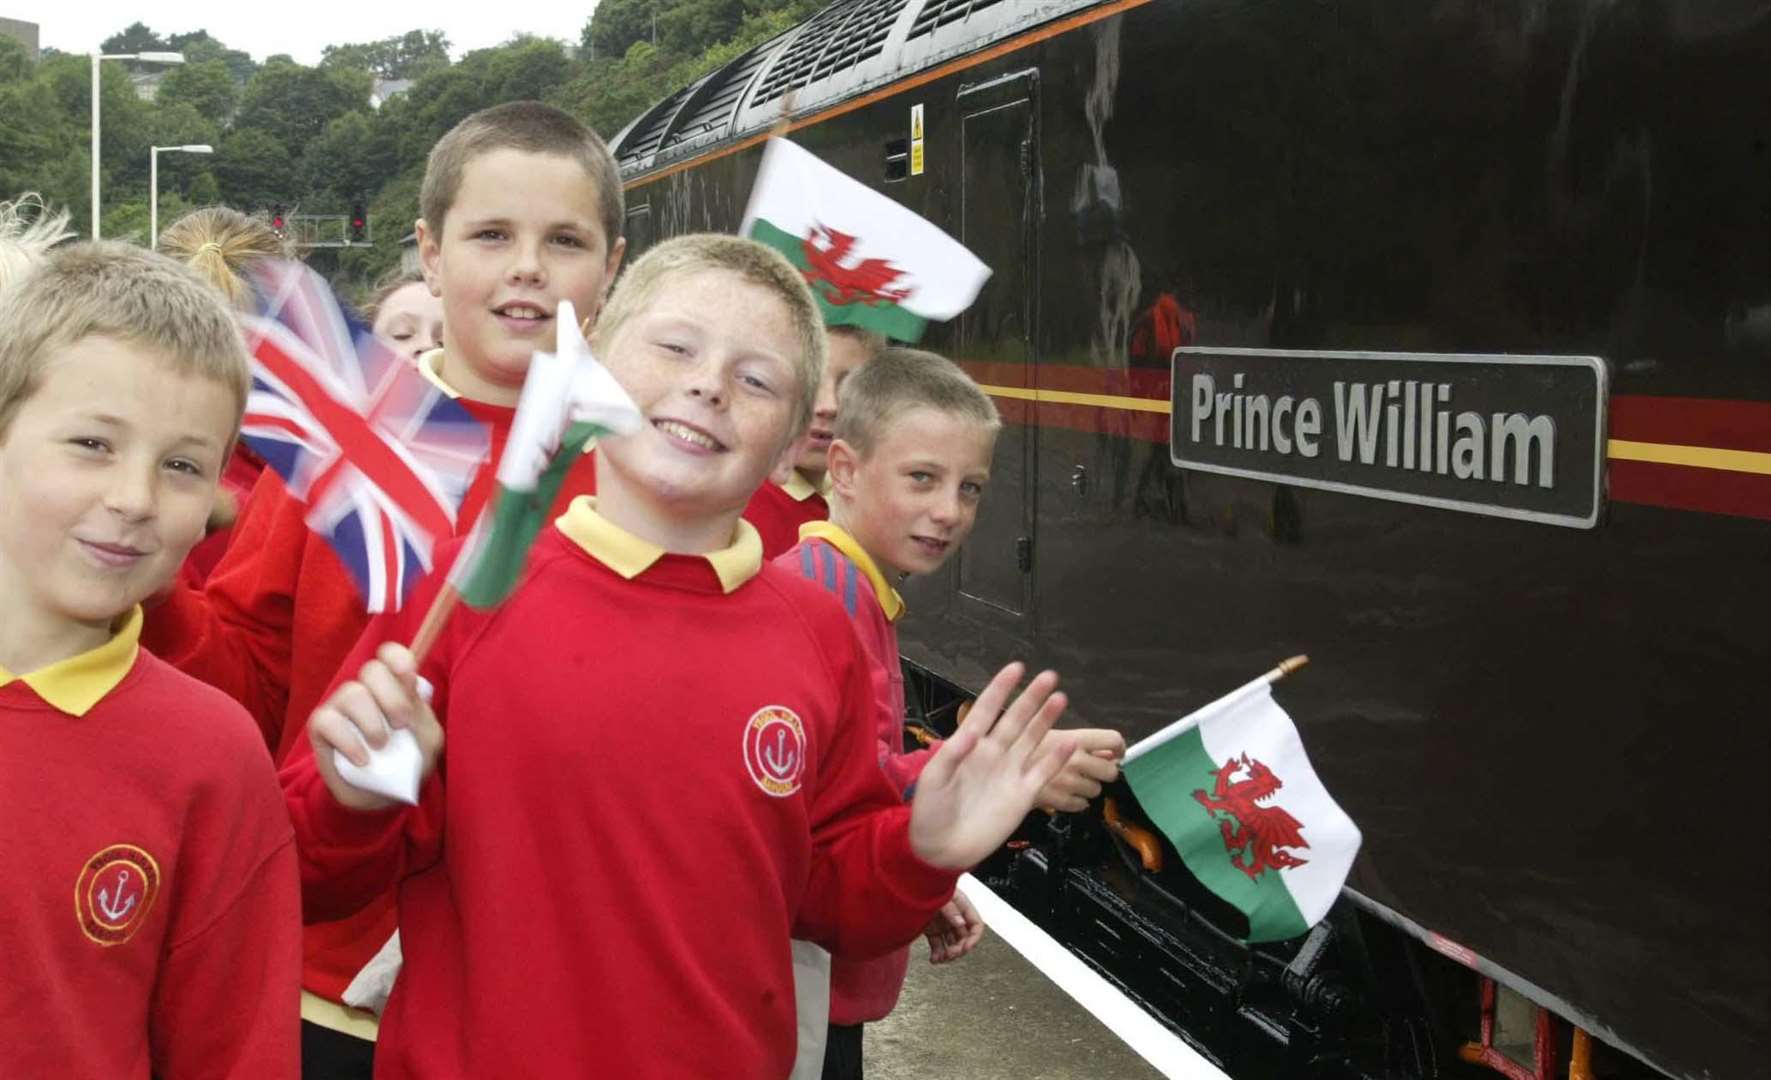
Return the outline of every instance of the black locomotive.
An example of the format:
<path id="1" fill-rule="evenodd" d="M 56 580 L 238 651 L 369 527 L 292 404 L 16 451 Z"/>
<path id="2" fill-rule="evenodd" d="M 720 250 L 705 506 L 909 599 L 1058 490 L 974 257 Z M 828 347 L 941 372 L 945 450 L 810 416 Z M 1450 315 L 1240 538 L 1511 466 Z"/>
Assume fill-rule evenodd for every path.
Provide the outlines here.
<path id="1" fill-rule="evenodd" d="M 944 578 L 912 585 L 902 637 L 921 723 L 940 728 L 958 702 L 1012 656 L 1059 668 L 1083 719 L 1145 735 L 1295 652 L 1315 662 L 1279 688 L 1327 785 L 1363 829 L 1366 843 L 1340 905 L 1309 937 L 1279 947 L 1242 945 L 1238 915 L 1201 890 L 1121 789 L 1109 814 L 1029 822 L 1020 840 L 980 871 L 1025 911 L 1238 1077 L 1760 1076 L 1771 1058 L 1766 782 L 1771 661 L 1771 4 L 1716 0 L 839 0 L 802 25 L 656 104 L 614 140 L 627 185 L 629 243 L 738 224 L 767 132 L 786 114 L 796 141 L 947 229 L 995 269 L 975 307 L 925 339 L 992 389 L 1007 419 L 979 529 Z"/>

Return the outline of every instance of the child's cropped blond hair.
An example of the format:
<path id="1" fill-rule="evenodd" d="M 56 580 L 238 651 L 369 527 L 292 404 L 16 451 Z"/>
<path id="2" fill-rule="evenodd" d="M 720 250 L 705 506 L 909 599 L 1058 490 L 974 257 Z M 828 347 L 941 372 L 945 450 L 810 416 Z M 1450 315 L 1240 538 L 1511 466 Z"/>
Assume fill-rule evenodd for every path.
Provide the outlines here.
<path id="1" fill-rule="evenodd" d="M 864 356 L 864 361 L 870 361 L 880 355 L 890 344 L 888 337 L 879 332 L 848 324 L 841 324 L 826 327 L 828 336 L 848 338 L 861 346 Z"/>
<path id="2" fill-rule="evenodd" d="M 603 351 L 627 321 L 650 305 L 667 280 L 703 271 L 726 270 L 777 295 L 788 311 L 797 348 L 790 360 L 799 383 L 789 438 L 797 438 L 809 425 L 826 359 L 826 340 L 821 314 L 801 272 L 780 253 L 753 240 L 723 234 L 692 234 L 669 239 L 648 250 L 619 279 L 595 326 L 591 342 L 595 350 Z"/>
<path id="3" fill-rule="evenodd" d="M 838 396 L 838 414 L 833 433 L 865 459 L 883 435 L 889 423 L 906 412 L 920 407 L 971 420 L 993 432 L 1001 428 L 1000 416 L 990 397 L 955 363 L 932 352 L 903 347 L 889 347 L 853 372 L 843 383 Z"/>
<path id="4" fill-rule="evenodd" d="M 480 156 L 501 149 L 566 157 L 581 165 L 597 191 L 599 219 L 611 251 L 621 235 L 624 222 L 624 196 L 617 165 L 603 140 L 583 123 L 558 108 L 535 101 L 520 101 L 494 106 L 469 115 L 438 140 L 430 152 L 420 190 L 420 214 L 428 228 L 440 239 L 447 214 L 456 200 L 467 165 Z"/>
<path id="5" fill-rule="evenodd" d="M 55 245 L 73 235 L 67 228 L 70 214 L 65 210 L 51 212 L 38 194 L 30 191 L 12 200 L 0 201 L 0 291 L 19 279 L 40 262 Z"/>
<path id="6" fill-rule="evenodd" d="M 160 251 L 186 264 L 221 291 L 231 305 L 241 311 L 253 306 L 253 290 L 245 275 L 254 261 L 269 258 L 290 258 L 287 243 L 264 221 L 225 206 L 213 206 L 191 211 L 161 233 L 158 243 Z"/>
<path id="7" fill-rule="evenodd" d="M 211 379 L 231 391 L 242 412 L 250 383 L 243 341 L 232 315 L 215 290 L 192 271 L 169 257 L 118 242 L 86 242 L 55 249 L 37 269 L 0 297 L 0 432 L 3 436 L 18 408 L 40 387 L 46 366 L 54 354 L 89 337 L 99 336 L 153 350 L 176 374 Z"/>

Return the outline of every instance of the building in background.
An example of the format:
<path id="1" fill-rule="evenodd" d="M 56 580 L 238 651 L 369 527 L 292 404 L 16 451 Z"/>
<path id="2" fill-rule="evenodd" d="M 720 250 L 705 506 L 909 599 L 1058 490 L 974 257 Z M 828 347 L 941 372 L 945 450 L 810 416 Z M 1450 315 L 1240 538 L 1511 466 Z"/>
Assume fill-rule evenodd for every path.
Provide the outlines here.
<path id="1" fill-rule="evenodd" d="M 32 61 L 36 62 L 39 58 L 39 24 L 0 16 L 0 34 L 17 40 L 25 47 Z"/>

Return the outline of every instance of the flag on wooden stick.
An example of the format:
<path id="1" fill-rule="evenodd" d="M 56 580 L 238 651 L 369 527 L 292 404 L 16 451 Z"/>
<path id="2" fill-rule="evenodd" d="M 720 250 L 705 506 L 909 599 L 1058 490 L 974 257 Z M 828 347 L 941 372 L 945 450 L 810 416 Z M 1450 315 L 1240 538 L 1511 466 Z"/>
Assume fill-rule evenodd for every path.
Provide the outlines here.
<path id="1" fill-rule="evenodd" d="M 491 512 L 481 518 L 451 577 L 464 603 L 483 610 L 499 603 L 515 589 L 530 548 L 546 520 L 570 467 L 594 439 L 606 434 L 626 434 L 638 430 L 643 421 L 636 404 L 590 351 L 570 302 L 561 300 L 556 317 L 558 332 L 556 352 L 533 355 L 497 471 L 497 490 Z"/>
<path id="2" fill-rule="evenodd" d="M 1309 762 L 1293 720 L 1273 699 L 1270 685 L 1288 669 L 1284 666 L 1205 706 L 1129 749 L 1122 768 L 1141 805 L 1202 883 L 1249 918 L 1251 941 L 1275 941 L 1302 935 L 1328 912 L 1338 896 L 1362 840 L 1354 821 L 1332 800 Z"/>
<path id="3" fill-rule="evenodd" d="M 240 318 L 249 348 L 252 382 L 241 430 L 242 438 L 283 480 L 290 493 L 307 505 L 306 524 L 330 543 L 360 589 L 369 612 L 394 611 L 431 565 L 434 544 L 453 535 L 461 502 L 488 453 L 490 438 L 484 426 L 350 316 L 318 273 L 299 263 L 265 259 L 252 271 L 262 312 Z"/>
<path id="4" fill-rule="evenodd" d="M 919 340 L 927 322 L 951 319 L 972 304 L 991 270 L 957 240 L 905 207 L 844 174 L 787 139 L 769 138 L 740 231 L 780 251 L 804 273 L 829 325 L 856 325 L 908 343 Z"/>

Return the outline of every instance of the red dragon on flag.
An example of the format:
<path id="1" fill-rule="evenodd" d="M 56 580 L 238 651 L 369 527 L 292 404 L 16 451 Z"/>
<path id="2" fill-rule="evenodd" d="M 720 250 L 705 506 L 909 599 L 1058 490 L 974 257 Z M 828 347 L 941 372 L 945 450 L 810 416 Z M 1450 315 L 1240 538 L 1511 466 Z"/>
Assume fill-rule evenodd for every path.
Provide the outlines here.
<path id="1" fill-rule="evenodd" d="M 1193 790 L 1192 797 L 1210 813 L 1222 812 L 1228 816 L 1217 821 L 1232 864 L 1253 880 L 1266 870 L 1303 866 L 1308 861 L 1280 849 L 1310 847 L 1301 834 L 1302 824 L 1283 808 L 1259 804 L 1282 788 L 1284 783 L 1266 765 L 1244 753 L 1225 762 L 1221 768 L 1213 771 L 1215 782 L 1211 795 L 1202 789 Z M 1246 779 L 1232 780 L 1237 772 L 1246 772 Z"/>
<path id="2" fill-rule="evenodd" d="M 890 287 L 904 277 L 904 272 L 884 258 L 865 258 L 847 266 L 844 262 L 856 245 L 858 237 L 815 222 L 803 239 L 803 253 L 807 266 L 804 272 L 809 284 L 831 304 L 839 306 L 856 302 L 871 305 L 902 302 L 915 290 L 908 284 L 895 288 Z"/>

